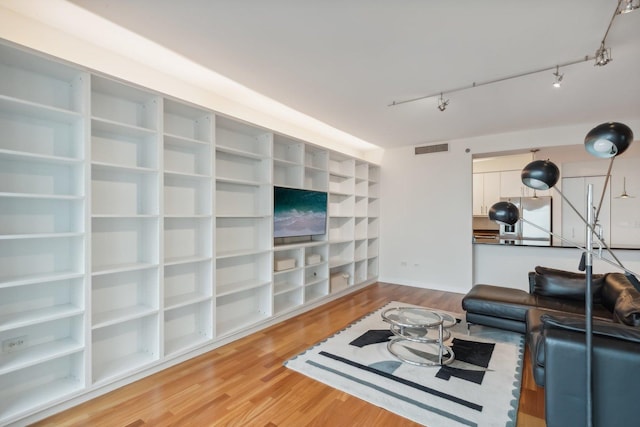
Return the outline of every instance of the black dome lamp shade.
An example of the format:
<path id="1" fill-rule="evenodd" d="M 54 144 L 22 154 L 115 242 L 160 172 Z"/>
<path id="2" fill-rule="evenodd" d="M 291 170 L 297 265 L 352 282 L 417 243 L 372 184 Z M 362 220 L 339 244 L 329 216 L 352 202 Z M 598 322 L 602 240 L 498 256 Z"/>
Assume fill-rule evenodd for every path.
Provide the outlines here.
<path id="1" fill-rule="evenodd" d="M 601 124 L 592 129 L 585 137 L 585 149 L 591 154 L 600 158 L 611 158 L 623 153 L 629 146 L 633 139 L 633 133 L 629 127 L 621 123 L 615 122 L 611 122 Z"/>
<path id="2" fill-rule="evenodd" d="M 490 220 L 503 224 L 508 225 L 513 225 L 517 223 L 519 219 L 519 211 L 516 205 L 512 203 L 505 201 L 495 203 L 490 209 L 488 215 Z"/>
<path id="3" fill-rule="evenodd" d="M 522 183 L 531 188 L 538 190 L 546 190 L 554 187 L 558 180 L 560 175 L 559 168 L 552 162 L 548 160 L 536 160 L 525 166 L 521 173 L 521 177 Z"/>

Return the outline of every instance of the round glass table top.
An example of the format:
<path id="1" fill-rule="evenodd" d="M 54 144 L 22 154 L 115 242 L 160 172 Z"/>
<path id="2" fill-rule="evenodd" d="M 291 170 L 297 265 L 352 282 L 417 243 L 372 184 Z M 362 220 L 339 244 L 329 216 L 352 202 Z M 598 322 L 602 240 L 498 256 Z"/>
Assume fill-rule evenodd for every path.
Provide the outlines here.
<path id="1" fill-rule="evenodd" d="M 411 328 L 434 328 L 442 324 L 443 328 L 448 328 L 456 324 L 456 319 L 448 314 L 424 308 L 412 307 L 398 307 L 386 310 L 381 314 L 383 319 L 390 324 L 402 327 Z"/>

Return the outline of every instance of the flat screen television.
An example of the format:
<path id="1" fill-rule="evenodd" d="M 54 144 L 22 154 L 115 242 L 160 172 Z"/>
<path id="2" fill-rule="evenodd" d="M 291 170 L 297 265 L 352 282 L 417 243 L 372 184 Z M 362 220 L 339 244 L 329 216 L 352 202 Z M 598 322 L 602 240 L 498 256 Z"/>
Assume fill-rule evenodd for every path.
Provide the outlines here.
<path id="1" fill-rule="evenodd" d="M 327 214 L 327 201 L 328 197 L 326 192 L 280 187 L 274 186 L 274 238 L 310 236 L 326 234 Z"/>

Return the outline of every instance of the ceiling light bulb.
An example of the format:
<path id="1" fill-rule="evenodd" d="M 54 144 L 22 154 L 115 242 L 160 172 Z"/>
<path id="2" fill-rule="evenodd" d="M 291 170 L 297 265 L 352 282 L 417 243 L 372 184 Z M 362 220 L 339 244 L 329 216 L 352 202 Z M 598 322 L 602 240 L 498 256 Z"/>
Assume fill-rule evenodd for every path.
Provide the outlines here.
<path id="1" fill-rule="evenodd" d="M 633 11 L 639 8 L 640 8 L 640 0 L 624 0 L 620 6 L 619 11 L 618 9 L 618 14 L 625 14 Z"/>
<path id="2" fill-rule="evenodd" d="M 561 87 L 561 83 L 563 78 L 563 74 L 560 74 L 559 71 L 559 66 L 556 67 L 556 72 L 552 74 L 555 76 L 555 80 L 553 84 L 553 85 L 555 88 L 559 88 Z"/>
<path id="3" fill-rule="evenodd" d="M 598 152 L 605 153 L 611 152 L 613 149 L 613 144 L 607 139 L 600 139 L 596 141 L 595 141 L 593 145 L 594 150 Z"/>

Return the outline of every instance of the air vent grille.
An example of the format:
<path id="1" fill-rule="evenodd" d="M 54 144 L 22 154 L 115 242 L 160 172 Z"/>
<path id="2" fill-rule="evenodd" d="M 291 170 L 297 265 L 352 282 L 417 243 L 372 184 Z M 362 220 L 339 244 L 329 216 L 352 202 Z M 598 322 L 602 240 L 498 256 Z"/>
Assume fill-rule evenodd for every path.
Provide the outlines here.
<path id="1" fill-rule="evenodd" d="M 419 147 L 415 147 L 415 155 L 426 154 L 428 154 L 440 152 L 444 152 L 448 151 L 448 143 L 442 143 L 444 144 L 439 144 Z"/>

